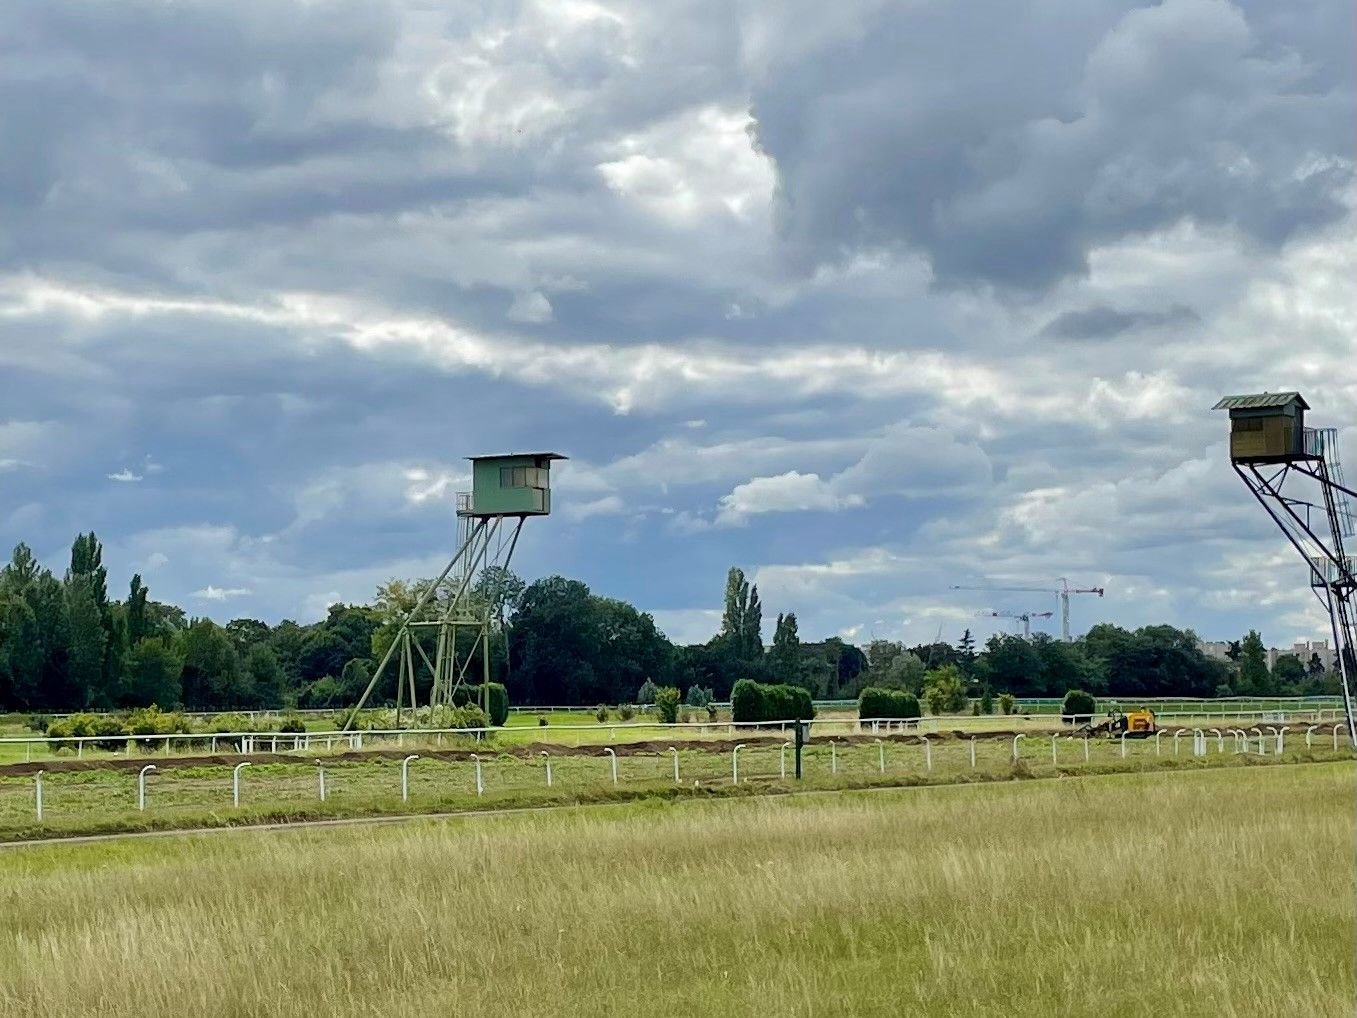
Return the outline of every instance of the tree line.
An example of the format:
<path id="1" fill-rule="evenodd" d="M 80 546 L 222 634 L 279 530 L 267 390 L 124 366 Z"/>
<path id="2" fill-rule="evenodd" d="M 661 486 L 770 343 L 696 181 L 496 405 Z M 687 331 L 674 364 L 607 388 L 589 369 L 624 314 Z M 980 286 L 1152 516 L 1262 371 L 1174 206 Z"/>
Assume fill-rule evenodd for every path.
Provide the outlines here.
<path id="1" fill-rule="evenodd" d="M 855 699 L 867 687 L 939 697 L 1058 697 L 1073 688 L 1118 697 L 1320 694 L 1338 692 L 1337 680 L 1316 657 L 1305 663 L 1284 655 L 1269 672 L 1262 640 L 1255 631 L 1231 646 L 1230 661 L 1204 656 L 1193 633 L 1166 625 L 1127 630 L 1104 623 L 1070 644 L 1039 634 L 1029 639 L 1000 634 L 978 647 L 968 630 L 957 643 L 906 644 L 875 639 L 862 649 L 837 637 L 803 642 L 794 612 L 775 616 L 771 644 L 765 647 L 763 609 L 758 590 L 737 567 L 727 574 L 720 631 L 705 643 L 683 646 L 672 644 L 648 614 L 621 600 L 600 596 L 579 581 L 553 575 L 528 583 L 508 572 L 482 574 L 472 592 L 493 619 L 489 646 L 477 648 L 467 673 L 479 677 L 486 652 L 492 681 L 504 683 L 514 704 L 579 705 L 634 703 L 643 687 L 686 689 L 688 704 L 727 699 L 738 680 L 799 686 L 818 699 Z M 432 581 L 391 580 L 368 605 L 335 605 L 315 624 L 237 619 L 222 625 L 152 598 L 142 576 L 132 576 L 123 599 L 111 598 L 100 540 L 92 533 L 78 535 L 61 578 L 38 563 L 27 545 L 19 545 L 0 574 L 0 710 L 61 712 L 157 706 L 200 711 L 302 707 L 348 707 L 358 699 L 409 610 Z M 395 699 L 395 671 L 391 668 L 374 702 Z"/>

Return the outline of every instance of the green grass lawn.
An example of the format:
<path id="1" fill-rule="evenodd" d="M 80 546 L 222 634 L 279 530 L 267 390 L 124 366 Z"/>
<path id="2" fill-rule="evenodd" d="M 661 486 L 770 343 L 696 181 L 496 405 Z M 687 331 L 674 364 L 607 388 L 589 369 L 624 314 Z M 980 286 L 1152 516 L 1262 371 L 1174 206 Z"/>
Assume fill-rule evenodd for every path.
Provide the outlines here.
<path id="1" fill-rule="evenodd" d="M 510 1015 L 533 1018 L 879 1015 L 960 1018 L 1154 1016 L 1350 1016 L 1354 997 L 1354 767 L 1351 763 L 1119 776 L 1091 781 L 1016 783 L 806 797 L 632 805 L 507 818 L 418 822 L 385 828 L 254 832 L 0 852 L 0 884 L 11 907 L 0 911 L 0 1013 L 13 1018 L 122 1018 L 348 1016 Z"/>

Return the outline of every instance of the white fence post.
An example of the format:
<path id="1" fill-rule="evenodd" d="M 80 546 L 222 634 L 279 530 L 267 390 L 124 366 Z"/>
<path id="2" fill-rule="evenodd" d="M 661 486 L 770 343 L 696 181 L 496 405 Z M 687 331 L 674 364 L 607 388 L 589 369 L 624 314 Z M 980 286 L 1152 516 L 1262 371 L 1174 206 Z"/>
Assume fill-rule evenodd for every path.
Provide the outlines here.
<path id="1" fill-rule="evenodd" d="M 143 812 L 145 808 L 146 790 L 146 777 L 149 772 L 157 771 L 157 767 L 153 763 L 145 766 L 140 770 L 138 778 L 138 810 Z"/>
<path id="2" fill-rule="evenodd" d="M 675 747 L 669 747 L 669 751 L 672 755 L 673 761 L 674 780 L 676 784 L 680 784 L 680 775 L 679 752 Z"/>
<path id="3" fill-rule="evenodd" d="M 40 770 L 35 774 L 35 794 L 36 818 L 38 823 L 43 823 L 43 779 L 44 771 Z"/>
<path id="4" fill-rule="evenodd" d="M 1012 762 L 1015 763 L 1019 761 L 1019 750 L 1018 746 L 1019 740 L 1025 739 L 1026 735 L 1023 733 L 1014 734 L 1012 741 Z"/>
<path id="5" fill-rule="evenodd" d="M 1051 736 L 1051 741 L 1052 761 L 1053 765 L 1058 765 L 1057 746 L 1058 734 Z"/>
<path id="6" fill-rule="evenodd" d="M 1258 739 L 1258 753 L 1266 755 L 1266 750 L 1264 744 L 1264 737 L 1263 733 L 1259 727 L 1255 726 L 1249 730 L 1256 734 Z"/>
<path id="7" fill-rule="evenodd" d="M 1178 751 L 1179 738 L 1186 733 L 1184 729 L 1179 729 L 1173 733 L 1173 754 L 1176 758 Z"/>
<path id="8" fill-rule="evenodd" d="M 408 775 L 410 763 L 420 758 L 417 754 L 411 754 L 404 758 L 401 765 L 401 794 L 403 802 L 408 801 Z"/>
<path id="9" fill-rule="evenodd" d="M 548 788 L 552 787 L 553 782 L 550 756 L 547 751 L 541 751 L 540 754 L 545 760 L 545 768 L 546 784 Z"/>
<path id="10" fill-rule="evenodd" d="M 879 773 L 885 774 L 884 743 L 879 739 L 876 740 L 878 746 L 879 766 Z"/>
<path id="11" fill-rule="evenodd" d="M 1162 734 L 1162 731 L 1157 729 L 1154 734 L 1155 748 L 1155 752 L 1156 756 L 1161 756 L 1161 751 L 1160 738 Z"/>
<path id="12" fill-rule="evenodd" d="M 835 740 L 830 739 L 829 743 L 831 750 L 831 774 L 837 774 L 837 753 Z"/>
<path id="13" fill-rule="evenodd" d="M 783 742 L 780 748 L 780 779 L 786 780 L 786 750 L 793 745 L 788 742 Z"/>
<path id="14" fill-rule="evenodd" d="M 1200 756 L 1205 754 L 1205 737 L 1203 731 L 1199 729 L 1193 729 L 1193 756 Z"/>
<path id="15" fill-rule="evenodd" d="M 1311 725 L 1306 728 L 1305 737 L 1307 750 L 1308 749 L 1312 748 L 1312 733 L 1320 726 L 1316 725 Z"/>
<path id="16" fill-rule="evenodd" d="M 972 736 L 970 739 L 970 764 L 972 769 L 976 769 L 976 737 Z"/>
<path id="17" fill-rule="evenodd" d="M 236 765 L 233 770 L 233 806 L 239 807 L 240 803 L 240 776 L 242 769 L 252 765 L 247 761 Z"/>
<path id="18" fill-rule="evenodd" d="M 1333 727 L 1333 750 L 1336 752 L 1338 748 L 1338 737 L 1341 725 L 1336 723 Z"/>
<path id="19" fill-rule="evenodd" d="M 607 747 L 602 751 L 610 758 L 612 782 L 615 786 L 618 784 L 618 765 L 616 753 L 611 747 Z"/>
<path id="20" fill-rule="evenodd" d="M 315 760 L 318 768 L 318 783 L 319 799 L 322 803 L 326 801 L 326 788 L 324 766 L 320 760 Z"/>
<path id="21" fill-rule="evenodd" d="M 1284 736 L 1289 727 L 1284 725 L 1276 730 L 1276 741 L 1275 754 L 1282 755 L 1284 751 Z"/>
<path id="22" fill-rule="evenodd" d="M 732 783 L 738 785 L 739 781 L 739 777 L 738 760 L 740 751 L 745 748 L 745 744 L 738 744 L 733 748 L 732 755 Z"/>
<path id="23" fill-rule="evenodd" d="M 475 766 L 476 789 L 478 797 L 483 795 L 484 789 L 481 760 L 479 755 L 472 753 L 471 758 Z"/>
<path id="24" fill-rule="evenodd" d="M 922 741 L 925 749 L 926 767 L 928 771 L 932 771 L 931 740 L 926 736 L 921 736 Z"/>
<path id="25" fill-rule="evenodd" d="M 1120 754 L 1123 759 L 1127 756 L 1127 751 L 1126 740 L 1127 734 L 1124 730 L 1120 735 Z"/>

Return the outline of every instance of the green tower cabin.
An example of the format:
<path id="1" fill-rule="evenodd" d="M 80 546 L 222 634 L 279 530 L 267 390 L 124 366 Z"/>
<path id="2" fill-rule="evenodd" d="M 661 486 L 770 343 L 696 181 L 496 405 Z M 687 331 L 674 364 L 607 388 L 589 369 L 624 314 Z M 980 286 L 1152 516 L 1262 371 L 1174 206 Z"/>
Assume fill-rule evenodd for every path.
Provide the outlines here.
<path id="1" fill-rule="evenodd" d="M 1212 409 L 1228 411 L 1231 423 L 1230 452 L 1232 461 L 1239 463 L 1285 463 L 1308 457 L 1304 416 L 1309 406 L 1297 391 L 1286 392 L 1228 396 L 1220 400 Z"/>
<path id="2" fill-rule="evenodd" d="M 472 465 L 472 492 L 458 494 L 458 516 L 471 517 L 514 516 L 544 516 L 551 512 L 550 471 L 552 462 L 567 458 L 554 452 L 538 452 L 470 457 Z"/>

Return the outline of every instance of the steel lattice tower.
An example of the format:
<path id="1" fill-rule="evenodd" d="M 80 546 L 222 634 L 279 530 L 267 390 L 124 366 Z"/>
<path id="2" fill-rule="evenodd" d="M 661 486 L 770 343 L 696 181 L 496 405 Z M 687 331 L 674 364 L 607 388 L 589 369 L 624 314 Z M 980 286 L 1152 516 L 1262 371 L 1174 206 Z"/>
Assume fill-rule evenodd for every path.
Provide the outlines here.
<path id="1" fill-rule="evenodd" d="M 1350 743 L 1357 747 L 1357 722 L 1354 718 L 1352 687 L 1357 671 L 1357 611 L 1352 603 L 1357 592 L 1357 565 L 1346 551 L 1345 541 L 1357 537 L 1352 500 L 1357 492 L 1345 485 L 1338 453 L 1337 430 L 1306 428 L 1303 415 L 1310 408 L 1297 391 L 1225 397 L 1213 408 L 1229 410 L 1232 424 L 1230 452 L 1233 469 L 1306 562 L 1310 572 L 1310 586 L 1329 617 Z"/>

